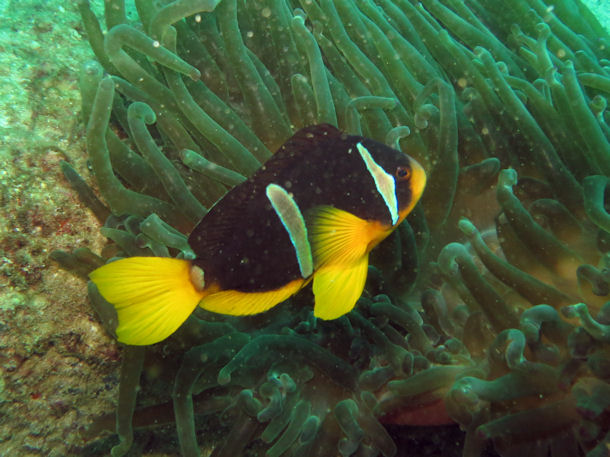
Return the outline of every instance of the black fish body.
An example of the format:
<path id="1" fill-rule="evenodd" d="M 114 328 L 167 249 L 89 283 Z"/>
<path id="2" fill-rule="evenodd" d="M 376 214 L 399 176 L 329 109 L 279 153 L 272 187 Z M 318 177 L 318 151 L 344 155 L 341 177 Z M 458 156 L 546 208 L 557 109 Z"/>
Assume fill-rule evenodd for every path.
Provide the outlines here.
<path id="1" fill-rule="evenodd" d="M 425 184 L 425 174 L 417 162 L 405 154 L 370 139 L 345 134 L 330 125 L 318 125 L 299 130 L 253 175 L 230 191 L 214 205 L 190 234 L 189 243 L 197 258 L 190 262 L 176 259 L 130 258 L 111 263 L 93 272 L 91 278 L 105 298 L 116 306 L 119 317 L 118 338 L 129 344 L 150 344 L 169 336 L 188 316 L 197 305 L 212 311 L 236 315 L 262 312 L 289 297 L 313 279 L 316 302 L 314 313 L 324 319 L 339 317 L 352 309 L 364 286 L 369 251 L 384 238 L 402 221 L 418 200 Z M 127 296 L 119 278 L 135 276 L 156 290 L 141 297 Z M 156 321 L 147 318 L 150 306 L 156 307 Z M 164 323 L 158 323 L 159 317 L 163 315 Z"/>

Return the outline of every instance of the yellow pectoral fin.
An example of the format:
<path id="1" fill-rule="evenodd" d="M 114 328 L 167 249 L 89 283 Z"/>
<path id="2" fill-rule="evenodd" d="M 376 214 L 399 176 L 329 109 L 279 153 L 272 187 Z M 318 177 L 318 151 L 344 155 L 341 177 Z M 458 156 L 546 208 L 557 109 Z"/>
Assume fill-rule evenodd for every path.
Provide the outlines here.
<path id="1" fill-rule="evenodd" d="M 188 318 L 204 295 L 201 291 L 197 290 L 190 279 L 191 265 L 189 261 L 179 259 L 152 257 L 133 257 L 112 262 L 97 269 L 90 274 L 90 279 L 97 287 L 102 296 L 115 307 L 118 317 L 117 337 L 120 342 L 131 345 L 149 345 L 163 340 L 172 334 Z"/>
<path id="2" fill-rule="evenodd" d="M 363 291 L 367 274 L 368 262 L 368 254 L 366 254 L 352 264 L 348 265 L 340 265 L 323 268 L 314 274 L 313 285 L 313 290 L 315 297 L 314 315 L 319 318 L 326 320 L 335 319 L 351 311 Z"/>
<path id="3" fill-rule="evenodd" d="M 306 282 L 306 280 L 298 279 L 287 284 L 279 289 L 262 292 L 243 292 L 232 290 L 221 291 L 207 296 L 198 304 L 204 309 L 218 313 L 232 315 L 248 315 L 260 313 L 265 311 L 285 300 L 298 291 Z"/>
<path id="4" fill-rule="evenodd" d="M 352 265 L 360 261 L 377 244 L 391 232 L 391 228 L 376 221 L 370 221 L 362 219 L 350 213 L 331 206 L 320 206 L 311 211 L 308 215 L 308 228 L 313 257 L 316 268 L 332 265 Z"/>

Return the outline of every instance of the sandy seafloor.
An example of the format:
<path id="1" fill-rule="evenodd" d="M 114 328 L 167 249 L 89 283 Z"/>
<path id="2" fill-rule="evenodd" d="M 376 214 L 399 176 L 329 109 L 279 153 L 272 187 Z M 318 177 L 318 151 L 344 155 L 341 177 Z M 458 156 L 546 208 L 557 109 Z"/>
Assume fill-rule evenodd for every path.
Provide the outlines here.
<path id="1" fill-rule="evenodd" d="M 78 71 L 81 63 L 92 57 L 76 8 L 77 2 L 53 0 L 0 0 L 0 341 L 0 456 L 83 456 L 83 440 L 79 431 L 96 416 L 113 411 L 117 394 L 120 351 L 97 322 L 87 302 L 85 282 L 60 270 L 48 257 L 51 250 L 88 246 L 97 251 L 103 243 L 96 219 L 82 206 L 64 180 L 59 167 L 61 159 L 68 159 L 82 175 L 90 178 L 86 165 L 83 123 L 80 118 L 80 99 L 78 89 Z M 605 24 L 610 24 L 610 0 L 590 0 L 591 6 Z M 91 2 L 97 12 L 101 14 L 102 0 Z"/>

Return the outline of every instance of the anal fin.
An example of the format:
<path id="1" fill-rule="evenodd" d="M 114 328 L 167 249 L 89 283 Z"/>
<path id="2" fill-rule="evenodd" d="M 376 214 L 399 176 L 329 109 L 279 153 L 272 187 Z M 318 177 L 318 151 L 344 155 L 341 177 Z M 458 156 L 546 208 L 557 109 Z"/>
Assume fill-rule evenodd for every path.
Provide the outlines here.
<path id="1" fill-rule="evenodd" d="M 202 308 L 213 312 L 230 315 L 249 315 L 261 313 L 275 306 L 288 298 L 300 290 L 307 281 L 302 279 L 298 279 L 288 283 L 281 288 L 269 291 L 259 292 L 244 292 L 233 290 L 226 290 L 210 294 L 203 299 L 198 305 Z"/>

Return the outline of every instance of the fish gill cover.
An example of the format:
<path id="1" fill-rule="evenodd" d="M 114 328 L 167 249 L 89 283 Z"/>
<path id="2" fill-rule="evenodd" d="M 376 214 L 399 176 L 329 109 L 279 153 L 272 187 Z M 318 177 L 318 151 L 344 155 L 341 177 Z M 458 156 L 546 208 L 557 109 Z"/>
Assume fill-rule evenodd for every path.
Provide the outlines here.
<path id="1" fill-rule="evenodd" d="M 112 448 L 113 457 L 126 455 L 134 444 L 134 430 L 174 422 L 182 456 L 200 456 L 201 444 L 214 447 L 210 455 L 325 456 L 425 455 L 424 445 L 413 450 L 403 443 L 410 431 L 390 424 L 429 426 L 455 422 L 466 432 L 462 455 L 606 456 L 610 439 L 610 217 L 608 210 L 610 155 L 607 97 L 610 92 L 610 37 L 580 1 L 568 0 L 546 4 L 540 0 L 421 1 L 397 0 L 212 1 L 180 0 L 171 3 L 136 0 L 137 17 L 128 18 L 122 1 L 105 2 L 105 32 L 86 1 L 79 2 L 83 21 L 98 61 L 85 63 L 81 72 L 82 110 L 87 129 L 87 149 L 100 198 L 67 162 L 62 165 L 66 177 L 97 217 L 109 242 L 100 255 L 86 248 L 52 254 L 62 266 L 84 277 L 111 258 L 126 256 L 190 256 L 185 235 L 216 200 L 251 173 L 299 127 L 325 122 L 398 148 L 417 159 L 428 172 L 428 186 L 421 202 L 395 233 L 374 252 L 364 293 L 353 312 L 333 322 L 316 321 L 311 315 L 311 297 L 305 292 L 267 313 L 249 318 L 224 318 L 198 310 L 168 342 L 145 348 L 125 347 L 116 420 L 119 443 Z M 110 333 L 117 324 L 112 310 L 90 286 L 90 299 Z M 114 421 L 102 418 L 88 428 L 89 440 L 114 427 Z M 432 439 L 436 453 L 451 445 Z M 105 444 L 93 441 L 89 453 Z"/>

